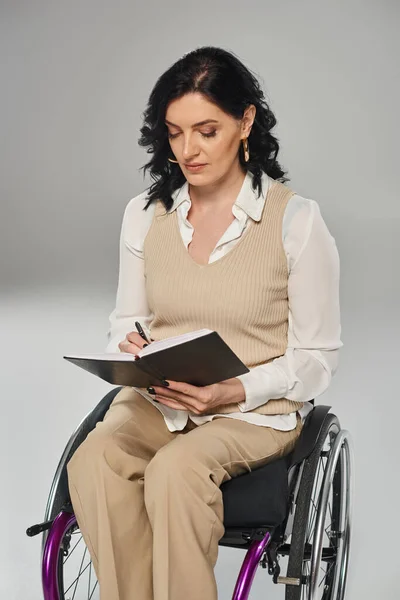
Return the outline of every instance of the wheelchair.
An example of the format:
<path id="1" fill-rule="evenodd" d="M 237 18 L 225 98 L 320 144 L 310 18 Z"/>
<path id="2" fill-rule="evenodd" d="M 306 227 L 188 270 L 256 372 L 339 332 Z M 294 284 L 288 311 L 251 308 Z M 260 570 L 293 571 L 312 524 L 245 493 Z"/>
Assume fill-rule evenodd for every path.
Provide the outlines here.
<path id="1" fill-rule="evenodd" d="M 236 477 L 222 484 L 225 532 L 218 545 L 245 550 L 245 556 L 234 586 L 232 600 L 246 600 L 249 596 L 252 584 L 258 567 L 265 568 L 275 584 L 284 586 L 286 600 L 344 600 L 349 554 L 351 522 L 353 450 L 351 437 L 348 431 L 341 429 L 338 418 L 330 412 L 330 406 L 315 405 L 306 418 L 299 438 L 291 454 L 250 472 Z M 117 387 L 108 392 L 91 412 L 84 418 L 71 437 L 61 457 L 52 483 L 43 522 L 27 529 L 27 536 L 42 534 L 42 581 L 44 600 L 97 600 L 99 591 L 98 584 L 90 558 L 77 524 L 69 496 L 66 465 L 75 451 L 98 422 L 102 420 L 115 396 L 123 388 Z M 281 574 L 281 558 L 287 563 L 286 574 Z"/>

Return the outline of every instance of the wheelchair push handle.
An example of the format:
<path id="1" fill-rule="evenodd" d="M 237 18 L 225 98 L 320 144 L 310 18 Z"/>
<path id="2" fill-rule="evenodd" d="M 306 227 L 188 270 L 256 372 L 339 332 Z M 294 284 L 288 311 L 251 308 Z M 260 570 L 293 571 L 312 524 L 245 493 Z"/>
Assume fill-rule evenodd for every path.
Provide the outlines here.
<path id="1" fill-rule="evenodd" d="M 50 529 L 53 523 L 53 519 L 45 522 L 28 527 L 26 531 L 26 535 L 30 537 L 33 537 L 45 531 Z"/>

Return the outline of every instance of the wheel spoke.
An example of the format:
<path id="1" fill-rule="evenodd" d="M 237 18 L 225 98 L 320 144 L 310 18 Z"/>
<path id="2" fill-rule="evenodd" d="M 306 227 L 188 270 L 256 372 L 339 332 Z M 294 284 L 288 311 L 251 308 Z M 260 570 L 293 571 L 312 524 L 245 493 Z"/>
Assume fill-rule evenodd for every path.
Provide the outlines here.
<path id="1" fill-rule="evenodd" d="M 90 594 L 91 579 L 92 563 L 91 561 L 89 564 L 90 565 L 89 569 L 89 573 L 88 590 L 88 598 L 90 598 L 89 594 Z"/>
<path id="2" fill-rule="evenodd" d="M 330 516 L 330 517 L 332 523 L 332 509 L 331 504 L 332 503 L 328 502 L 328 509 Z"/>
<path id="3" fill-rule="evenodd" d="M 97 580 L 90 596 L 88 600 L 91 600 L 98 584 L 98 582 Z"/>
<path id="4" fill-rule="evenodd" d="M 314 522 L 315 519 L 317 514 L 317 509 L 318 501 L 317 504 L 312 496 L 316 493 L 316 489 L 314 488 L 312 493 L 311 500 L 311 505 L 310 510 L 312 514 L 310 515 L 309 520 L 308 531 L 307 529 L 306 540 L 308 544 L 312 534 Z"/>
<path id="5" fill-rule="evenodd" d="M 314 522 L 315 522 L 317 513 L 318 513 L 319 493 L 317 493 L 318 498 L 317 496 L 316 502 L 311 496 L 312 512 L 312 516 L 309 523 L 307 535 L 306 539 L 308 543 L 309 542 L 311 537 L 312 537 Z M 317 492 L 316 488 L 315 490 L 314 488 L 313 493 L 313 494 Z"/>
<path id="6" fill-rule="evenodd" d="M 312 532 L 313 525 L 314 523 L 314 519 L 317 513 L 317 507 L 312 497 L 311 500 L 311 504 L 312 506 L 311 510 L 313 510 L 312 516 L 309 523 L 309 526 L 307 534 L 306 541 L 308 543 L 310 539 Z"/>
<path id="7" fill-rule="evenodd" d="M 81 569 L 84 562 L 85 557 L 87 552 L 87 548 L 85 546 L 85 550 L 82 559 L 79 571 L 78 580 L 77 578 L 76 584 L 72 598 L 72 600 L 74 600 L 76 592 L 76 591 L 78 584 L 79 577 L 82 573 Z"/>
<path id="8" fill-rule="evenodd" d="M 327 570 L 323 572 L 325 573 L 325 574 L 320 583 L 318 587 L 322 587 L 321 586 L 327 579 L 328 575 L 331 571 L 334 564 L 332 561 L 329 566 Z"/>
<path id="9" fill-rule="evenodd" d="M 62 569 L 65 569 L 65 565 L 71 555 L 75 552 L 75 561 L 70 561 L 67 567 L 67 572 L 70 576 L 67 578 L 63 572 L 62 582 L 70 580 L 72 574 L 73 580 L 67 588 L 63 586 L 67 584 L 62 583 L 63 594 L 62 598 L 67 598 L 68 593 L 73 595 L 68 595 L 68 600 L 83 599 L 82 592 L 86 585 L 86 577 L 88 577 L 86 597 L 90 600 L 94 599 L 94 595 L 98 585 L 98 582 L 94 570 L 92 571 L 92 561 L 88 549 L 85 544 L 80 546 L 83 554 L 81 560 L 76 550 L 77 547 L 84 538 L 78 528 L 73 531 L 68 532 L 63 540 L 70 542 L 72 535 L 75 535 L 73 548 L 68 551 L 68 554 L 62 562 Z M 78 565 L 80 563 L 77 576 L 73 575 L 73 571 Z M 89 559 L 88 563 L 85 566 L 85 559 Z M 63 552 L 63 547 L 61 544 L 60 552 Z M 80 539 L 75 540 L 77 535 Z M 86 570 L 88 575 L 84 576 Z"/>
<path id="10" fill-rule="evenodd" d="M 82 539 L 82 535 L 77 542 L 75 544 L 72 550 L 67 552 L 69 553 L 68 554 L 64 561 L 64 565 L 65 564 L 74 551 L 75 549 L 81 541 Z"/>
<path id="11" fill-rule="evenodd" d="M 73 581 L 69 587 L 64 591 L 64 595 L 65 594 L 76 584 L 76 586 L 79 579 L 83 574 L 89 567 L 91 563 L 88 563 L 83 570 L 81 570 L 86 553 L 87 549 L 85 549 L 84 557 L 83 558 L 81 562 L 81 566 L 78 575 Z M 75 589 L 74 594 L 71 600 L 74 600 L 75 595 L 76 591 L 76 587 Z"/>

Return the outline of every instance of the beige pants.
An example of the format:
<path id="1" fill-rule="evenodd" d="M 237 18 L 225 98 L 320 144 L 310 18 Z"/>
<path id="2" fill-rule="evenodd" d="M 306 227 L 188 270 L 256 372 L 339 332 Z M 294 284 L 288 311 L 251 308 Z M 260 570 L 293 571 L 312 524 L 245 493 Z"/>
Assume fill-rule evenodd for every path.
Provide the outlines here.
<path id="1" fill-rule="evenodd" d="M 217 596 L 214 568 L 217 559 L 218 543 L 224 532 L 222 495 L 220 485 L 233 477 L 258 467 L 291 451 L 301 431 L 300 420 L 295 431 L 283 432 L 229 418 L 217 418 L 198 427 L 190 420 L 183 431 L 169 432 L 160 411 L 133 389 L 127 386 L 117 394 L 103 422 L 99 423 L 77 450 L 68 465 L 69 488 L 78 523 L 91 556 L 100 585 L 100 600 L 215 600 Z"/>

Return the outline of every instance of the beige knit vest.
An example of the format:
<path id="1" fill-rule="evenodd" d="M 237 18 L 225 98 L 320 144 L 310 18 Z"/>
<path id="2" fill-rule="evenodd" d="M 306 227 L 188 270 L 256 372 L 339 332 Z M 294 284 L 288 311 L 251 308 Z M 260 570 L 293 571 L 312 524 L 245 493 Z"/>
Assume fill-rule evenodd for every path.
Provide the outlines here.
<path id="1" fill-rule="evenodd" d="M 269 362 L 285 353 L 287 346 L 288 322 L 288 278 L 287 261 L 282 241 L 282 222 L 287 202 L 294 192 L 280 182 L 274 181 L 269 188 L 260 221 L 249 220 L 248 226 L 240 239 L 232 249 L 221 258 L 207 265 L 198 265 L 187 251 L 180 234 L 176 210 L 168 214 L 160 201 L 156 202 L 155 213 L 144 243 L 144 264 L 147 297 L 150 309 L 154 316 L 150 328 L 152 339 L 158 340 L 203 328 L 208 328 L 217 332 L 244 363 L 249 368 Z M 284 399 L 266 399 L 266 403 L 250 412 L 272 415 L 292 413 L 299 409 L 304 404 Z M 240 411 L 236 403 L 216 407 L 212 412 L 227 413 Z"/>

